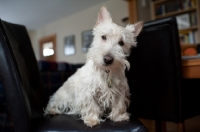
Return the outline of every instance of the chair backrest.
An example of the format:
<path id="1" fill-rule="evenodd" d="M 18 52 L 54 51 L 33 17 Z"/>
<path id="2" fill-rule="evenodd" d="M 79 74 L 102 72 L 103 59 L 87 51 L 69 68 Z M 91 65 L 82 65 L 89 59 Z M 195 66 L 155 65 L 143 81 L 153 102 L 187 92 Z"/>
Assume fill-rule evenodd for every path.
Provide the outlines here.
<path id="1" fill-rule="evenodd" d="M 181 120 L 181 91 L 181 56 L 179 39 L 177 26 L 175 17 L 173 17 L 148 22 L 144 24 L 144 27 L 137 39 L 138 42 L 137 47 L 132 49 L 132 52 L 129 58 L 129 62 L 131 63 L 131 68 L 127 75 L 128 80 L 131 91 L 132 97 L 131 111 L 134 115 L 138 117 L 143 118 L 174 121 Z"/>
<path id="2" fill-rule="evenodd" d="M 0 80 L 3 85 L 5 92 L 7 102 L 13 122 L 15 131 L 20 132 L 27 132 L 34 128 L 38 124 L 38 120 L 42 118 L 43 102 L 41 98 L 42 94 L 42 84 L 39 71 L 34 53 L 32 47 L 26 28 L 24 26 L 13 24 L 0 20 Z"/>

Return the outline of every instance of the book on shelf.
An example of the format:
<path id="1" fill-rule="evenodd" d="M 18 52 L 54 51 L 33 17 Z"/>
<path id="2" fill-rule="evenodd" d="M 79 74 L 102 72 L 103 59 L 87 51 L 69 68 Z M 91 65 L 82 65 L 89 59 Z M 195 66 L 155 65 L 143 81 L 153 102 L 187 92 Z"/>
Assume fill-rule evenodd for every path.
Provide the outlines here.
<path id="1" fill-rule="evenodd" d="M 195 44 L 195 38 L 193 30 L 192 32 L 191 30 L 188 34 L 188 42 L 191 44 Z"/>
<path id="2" fill-rule="evenodd" d="M 191 12 L 190 14 L 190 18 L 191 26 L 193 26 L 197 25 L 197 13 L 195 12 Z"/>
<path id="3" fill-rule="evenodd" d="M 161 15 L 165 14 L 165 5 L 163 4 L 161 5 L 157 5 L 155 8 L 155 14 L 157 15 Z"/>
<path id="4" fill-rule="evenodd" d="M 174 0 L 176 1 L 171 1 L 164 3 L 160 4 L 156 4 L 155 7 L 155 15 L 163 15 L 167 13 L 174 12 L 181 10 L 184 10 L 190 8 L 196 7 L 196 0 Z M 155 0 L 158 1 L 160 0 Z"/>
<path id="5" fill-rule="evenodd" d="M 192 8 L 190 7 L 195 7 L 196 5 L 196 0 L 179 0 L 182 1 L 183 7 L 183 9 Z"/>
<path id="6" fill-rule="evenodd" d="M 176 16 L 176 19 L 178 27 L 179 30 L 189 28 L 192 26 L 196 26 L 197 24 L 197 13 L 195 12 L 189 12 L 191 13 L 187 13 L 179 15 Z"/>
<path id="7" fill-rule="evenodd" d="M 190 32 L 179 34 L 179 39 L 181 44 L 195 44 L 196 42 L 195 38 L 196 40 L 196 34 L 195 36 L 196 32 L 197 31 L 190 31 Z"/>
<path id="8" fill-rule="evenodd" d="M 166 13 L 171 12 L 177 11 L 181 9 L 180 4 L 179 6 L 179 1 L 172 1 L 172 2 L 165 4 L 166 10 L 165 9 Z"/>
<path id="9" fill-rule="evenodd" d="M 191 26 L 190 23 L 190 17 L 189 13 L 184 13 L 186 14 L 177 15 L 176 18 L 177 23 L 178 27 L 179 30 L 183 29 L 188 28 Z"/>

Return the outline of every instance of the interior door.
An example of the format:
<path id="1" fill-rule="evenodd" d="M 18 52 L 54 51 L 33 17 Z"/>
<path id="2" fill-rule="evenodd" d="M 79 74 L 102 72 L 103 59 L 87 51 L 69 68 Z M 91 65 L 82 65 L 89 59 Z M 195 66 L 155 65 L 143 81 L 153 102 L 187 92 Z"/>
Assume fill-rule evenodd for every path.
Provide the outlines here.
<path id="1" fill-rule="evenodd" d="M 46 36 L 42 38 L 39 40 L 40 60 L 52 61 L 56 61 L 56 34 L 51 35 L 47 36 Z"/>

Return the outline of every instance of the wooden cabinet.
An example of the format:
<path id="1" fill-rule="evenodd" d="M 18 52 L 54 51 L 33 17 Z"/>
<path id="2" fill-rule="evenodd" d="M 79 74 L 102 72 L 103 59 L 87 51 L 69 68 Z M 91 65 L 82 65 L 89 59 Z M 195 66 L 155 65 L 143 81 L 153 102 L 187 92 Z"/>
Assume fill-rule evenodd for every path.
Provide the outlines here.
<path id="1" fill-rule="evenodd" d="M 200 43 L 200 0 L 152 0 L 151 3 L 151 16 L 152 20 L 154 20 L 167 17 L 174 16 L 176 17 L 179 30 L 179 36 L 181 45 L 194 45 L 190 47 L 194 47 L 196 44 Z"/>

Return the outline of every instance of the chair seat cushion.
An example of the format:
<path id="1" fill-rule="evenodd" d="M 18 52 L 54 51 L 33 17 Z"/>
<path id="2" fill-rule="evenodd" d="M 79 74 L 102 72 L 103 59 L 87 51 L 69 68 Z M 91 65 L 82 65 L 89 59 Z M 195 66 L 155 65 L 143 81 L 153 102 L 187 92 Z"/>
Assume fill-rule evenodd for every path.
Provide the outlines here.
<path id="1" fill-rule="evenodd" d="M 46 132 L 49 131 L 56 131 L 56 132 L 60 131 L 69 132 L 67 131 L 73 132 L 71 131 L 92 132 L 92 131 L 99 132 L 128 132 L 147 132 L 147 130 L 145 127 L 139 120 L 135 119 L 131 119 L 130 121 L 116 122 L 111 121 L 107 119 L 106 121 L 100 123 L 102 124 L 95 126 L 91 128 L 86 126 L 80 118 L 79 116 L 75 115 L 56 115 L 54 116 L 50 116 L 45 118 L 41 123 L 39 127 L 36 131 Z"/>

